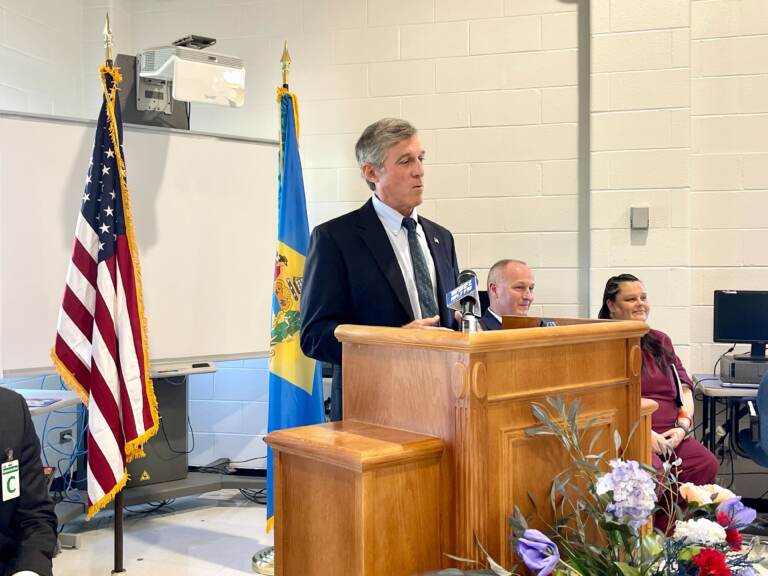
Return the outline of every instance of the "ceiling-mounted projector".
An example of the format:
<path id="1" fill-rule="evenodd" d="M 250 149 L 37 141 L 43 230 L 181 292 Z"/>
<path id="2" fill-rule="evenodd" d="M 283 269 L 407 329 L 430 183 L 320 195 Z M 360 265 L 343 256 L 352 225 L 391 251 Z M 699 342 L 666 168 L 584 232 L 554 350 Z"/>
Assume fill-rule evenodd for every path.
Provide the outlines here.
<path id="1" fill-rule="evenodd" d="M 152 87 L 145 91 L 148 96 L 157 96 L 170 84 L 173 99 L 190 102 L 197 102 L 236 107 L 243 106 L 245 91 L 245 71 L 242 60 L 236 57 L 180 46 L 162 46 L 142 50 L 137 56 L 138 77 L 151 81 Z M 158 108 L 144 108 L 160 110 L 170 100 L 166 97 L 164 102 L 157 102 Z M 153 106 L 145 102 L 143 106 Z"/>

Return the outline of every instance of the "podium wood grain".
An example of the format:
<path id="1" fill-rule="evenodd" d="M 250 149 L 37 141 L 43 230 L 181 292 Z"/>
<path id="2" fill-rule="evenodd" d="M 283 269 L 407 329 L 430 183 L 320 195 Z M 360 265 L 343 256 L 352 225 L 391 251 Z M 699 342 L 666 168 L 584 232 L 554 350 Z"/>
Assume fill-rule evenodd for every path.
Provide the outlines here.
<path id="1" fill-rule="evenodd" d="M 444 443 L 438 438 L 346 420 L 341 422 L 282 430 L 271 433 L 266 439 L 275 451 L 275 520 L 276 574 L 285 576 L 300 575 L 379 575 L 406 576 L 427 571 L 440 564 L 440 461 Z"/>
<path id="2" fill-rule="evenodd" d="M 480 559 L 474 540 L 475 534 L 491 554 L 509 564 L 511 556 L 507 518 L 517 504 L 524 513 L 531 513 L 529 494 L 535 499 L 545 520 L 550 520 L 549 495 L 551 480 L 566 464 L 565 455 L 554 438 L 528 437 L 524 430 L 536 424 L 531 412 L 531 402 L 544 403 L 547 396 L 560 396 L 569 403 L 578 398 L 582 403 L 581 424 L 594 418 L 596 426 L 604 429 L 596 449 L 609 449 L 614 430 L 627 439 L 634 423 L 640 419 L 640 381 L 641 357 L 638 340 L 649 328 L 641 322 L 592 322 L 557 319 L 557 327 L 513 329 L 466 334 L 437 330 L 415 330 L 341 325 L 335 333 L 343 345 L 344 418 L 433 435 L 445 441 L 441 503 L 445 512 L 441 524 L 441 551 L 464 557 Z M 629 457 L 645 459 L 641 436 L 635 433 L 627 452 Z M 445 556 L 440 564 L 444 567 L 455 565 Z M 534 519 L 531 525 L 543 527 L 543 522 Z"/>
<path id="3" fill-rule="evenodd" d="M 405 573 L 378 564 L 368 539 L 380 540 L 400 557 L 412 556 L 432 570 L 455 565 L 445 554 L 477 559 L 480 555 L 474 541 L 477 536 L 491 555 L 508 565 L 512 560 L 507 519 L 516 504 L 526 514 L 534 513 L 528 495 L 538 503 L 539 518 L 534 517 L 530 525 L 541 528 L 551 517 L 549 491 L 553 477 L 568 464 L 565 453 L 553 437 L 530 437 L 525 430 L 537 424 L 531 413 L 532 402 L 545 403 L 547 396 L 561 396 L 566 402 L 581 401 L 580 424 L 604 430 L 595 449 L 611 449 L 614 430 L 627 439 L 634 424 L 643 418 L 639 433 L 633 434 L 625 456 L 650 463 L 648 411 L 641 415 L 639 338 L 649 329 L 646 323 L 557 319 L 558 327 L 525 327 L 533 321 L 504 318 L 505 325 L 517 323 L 521 328 L 468 334 L 440 330 L 339 326 L 335 335 L 343 343 L 344 425 L 374 425 L 371 429 L 356 428 L 355 435 L 382 434 L 381 428 L 420 434 L 440 442 L 441 450 L 420 461 L 413 442 L 400 454 L 411 453 L 416 461 L 409 465 L 388 463 L 390 473 L 409 474 L 410 480 L 390 480 L 392 492 L 380 497 L 360 489 L 362 468 L 351 468 L 347 460 L 372 461 L 376 452 L 357 444 L 350 457 L 344 428 L 324 428 L 322 448 L 312 442 L 279 440 L 273 432 L 267 439 L 275 449 L 280 482 L 276 504 L 276 539 L 278 572 L 282 574 L 331 574 L 317 569 L 347 546 L 359 553 L 335 574 L 377 575 Z M 377 507 L 397 510 L 396 529 L 371 533 L 354 514 L 373 514 Z M 312 485 L 324 503 L 304 504 L 300 494 Z M 426 537 L 424 522 L 434 508 L 435 529 Z M 295 571 L 294 556 L 310 557 L 300 571 Z M 301 541 L 313 541 L 310 552 L 297 545 Z M 280 563 L 285 561 L 293 570 L 282 571 Z M 330 495 L 341 501 L 329 505 Z M 399 506 L 412 506 L 412 514 Z M 305 525 L 296 529 L 297 517 Z"/>

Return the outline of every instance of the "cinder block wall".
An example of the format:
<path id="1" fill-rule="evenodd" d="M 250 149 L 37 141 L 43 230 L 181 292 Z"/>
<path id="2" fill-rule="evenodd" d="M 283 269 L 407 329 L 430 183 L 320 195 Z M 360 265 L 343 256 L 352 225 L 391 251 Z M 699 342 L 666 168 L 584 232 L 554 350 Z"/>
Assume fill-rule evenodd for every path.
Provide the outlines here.
<path id="1" fill-rule="evenodd" d="M 83 13 L 81 0 L 41 0 L 33 2 L 22 0 L 0 0 L 0 109 L 34 113 L 82 116 L 82 84 L 81 77 Z"/>
<path id="2" fill-rule="evenodd" d="M 134 47 L 145 47 L 169 41 L 194 29 L 220 38 L 215 49 L 245 57 L 249 89 L 246 106 L 241 110 L 191 108 L 194 127 L 274 137 L 278 128 L 274 89 L 280 82 L 280 56 L 286 39 L 292 56 L 290 84 L 299 96 L 301 116 L 301 145 L 311 224 L 321 222 L 360 205 L 370 194 L 359 175 L 353 155 L 354 142 L 364 126 L 382 116 L 403 116 L 418 126 L 427 151 L 426 200 L 421 212 L 455 232 L 460 265 L 477 269 L 483 283 L 488 267 L 501 256 L 523 258 L 538 270 L 537 312 L 552 315 L 572 315 L 578 312 L 576 179 L 577 137 L 577 15 L 575 2 L 500 0 L 421 0 L 397 2 L 378 0 L 291 0 L 239 3 L 184 3 L 133 1 Z"/>
<path id="3" fill-rule="evenodd" d="M 654 309 L 650 322 L 671 334 L 679 353 L 692 371 L 711 371 L 715 360 L 728 346 L 712 344 L 712 292 L 716 289 L 766 289 L 768 285 L 768 257 L 766 253 L 768 198 L 768 169 L 765 162 L 768 143 L 764 137 L 768 114 L 768 67 L 759 54 L 768 44 L 768 4 L 763 0 L 730 1 L 724 0 L 592 1 L 592 245 L 592 306 L 595 311 L 608 275 L 626 269 L 646 279 Z M 651 206 L 651 228 L 647 233 L 629 231 L 629 207 Z"/>
<path id="4" fill-rule="evenodd" d="M 710 366 L 727 347 L 711 344 L 712 312 L 712 290 L 717 289 L 768 289 L 768 137 L 768 62 L 761 56 L 768 47 L 768 5 L 765 1 L 745 0 L 737 2 L 715 0 L 691 2 L 691 93 L 690 218 L 691 236 L 690 345 L 697 355 L 692 361 L 703 368 Z"/>
<path id="5" fill-rule="evenodd" d="M 591 299 L 593 314 L 597 313 L 607 277 L 622 272 L 634 273 L 646 283 L 652 308 L 650 324 L 670 334 L 683 360 L 689 367 L 690 285 L 689 165 L 690 145 L 690 0 L 606 0 L 592 2 L 591 35 L 592 42 L 591 245 Z M 631 206 L 650 207 L 650 230 L 630 231 L 630 210 Z"/>
<path id="6" fill-rule="evenodd" d="M 455 232 L 460 265 L 476 269 L 483 280 L 488 267 L 500 257 L 523 257 L 537 270 L 537 313 L 574 316 L 585 303 L 595 314 L 606 277 L 620 271 L 634 272 L 647 282 L 653 307 L 651 324 L 669 332 L 690 372 L 708 371 L 724 347 L 711 344 L 711 293 L 715 288 L 765 288 L 768 284 L 767 228 L 768 150 L 768 65 L 762 56 L 768 46 L 767 0 L 538 0 L 83 0 L 27 2 L 0 0 L 0 108 L 94 117 L 101 97 L 95 70 L 102 58 L 101 33 L 104 8 L 110 8 L 118 51 L 130 52 L 171 41 L 192 32 L 217 37 L 216 51 L 242 56 L 247 64 L 248 96 L 242 110 L 192 106 L 193 128 L 267 137 L 277 135 L 276 86 L 280 84 L 280 56 L 286 39 L 293 59 L 290 82 L 301 103 L 301 144 L 312 225 L 358 206 L 370 195 L 356 169 L 352 150 L 356 137 L 366 124 L 384 115 L 406 117 L 419 127 L 427 152 L 426 199 L 422 212 Z M 591 147 L 581 156 L 591 167 L 589 226 L 577 218 L 578 118 L 578 66 L 578 13 L 588 5 L 590 12 Z M 221 396 L 211 382 L 193 383 L 193 402 L 239 402 L 240 417 L 204 418 L 222 408 L 198 409 L 204 458 L 215 453 L 211 443 L 217 434 L 243 434 L 242 407 L 255 400 L 248 396 L 261 374 L 241 382 L 240 398 Z M 590 246 L 590 302 L 579 302 L 578 243 Z M 629 207 L 649 206 L 652 227 L 646 233 L 629 230 Z M 58 42 L 35 41 L 47 32 Z"/>

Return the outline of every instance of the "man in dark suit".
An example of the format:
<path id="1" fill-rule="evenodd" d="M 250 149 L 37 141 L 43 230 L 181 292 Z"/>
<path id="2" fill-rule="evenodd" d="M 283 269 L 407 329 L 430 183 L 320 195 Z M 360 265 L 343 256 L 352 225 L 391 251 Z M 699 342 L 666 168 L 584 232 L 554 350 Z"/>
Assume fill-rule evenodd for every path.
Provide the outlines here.
<path id="1" fill-rule="evenodd" d="M 19 473 L 18 480 L 3 473 L 0 504 L 0 576 L 22 575 L 27 576 L 52 576 L 52 559 L 57 539 L 57 520 L 44 476 L 40 456 L 40 442 L 33 425 L 25 400 L 16 392 L 0 387 L 0 460 L 4 463 L 17 461 Z"/>
<path id="2" fill-rule="evenodd" d="M 386 118 L 368 126 L 356 144 L 356 155 L 362 174 L 374 195 L 360 208 L 318 226 L 313 230 L 305 266 L 301 308 L 301 347 L 305 355 L 334 365 L 331 418 L 336 421 L 342 418 L 341 373 L 342 348 L 333 331 L 341 324 L 351 324 L 416 328 L 438 326 L 455 329 L 455 314 L 445 306 L 445 294 L 456 286 L 458 268 L 453 239 L 448 230 L 417 214 L 417 208 L 423 201 L 424 152 L 416 129 L 406 121 Z"/>
<path id="3" fill-rule="evenodd" d="M 479 322 L 483 330 L 496 330 L 501 329 L 501 317 L 507 315 L 518 315 L 527 316 L 531 305 L 534 300 L 535 278 L 531 270 L 525 262 L 512 259 L 504 259 L 495 263 L 488 272 L 487 286 L 489 305 Z"/>

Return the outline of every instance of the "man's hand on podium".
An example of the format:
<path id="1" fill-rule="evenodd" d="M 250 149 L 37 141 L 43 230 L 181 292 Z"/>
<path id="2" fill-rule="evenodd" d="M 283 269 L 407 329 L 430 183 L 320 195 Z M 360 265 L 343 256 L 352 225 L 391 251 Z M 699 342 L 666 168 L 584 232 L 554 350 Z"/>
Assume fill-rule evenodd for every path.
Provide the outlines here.
<path id="1" fill-rule="evenodd" d="M 439 314 L 431 317 L 422 319 L 417 319 L 401 327 L 404 328 L 424 328 L 452 331 L 450 328 L 438 326 L 439 320 Z M 455 310 L 455 318 L 458 323 L 461 324 L 462 318 L 461 312 Z M 477 331 L 483 331 L 483 327 L 478 324 Z"/>
<path id="2" fill-rule="evenodd" d="M 402 326 L 404 328 L 438 328 L 437 324 L 439 323 L 439 315 L 435 315 L 427 318 L 418 319 L 414 320 L 407 324 Z"/>

